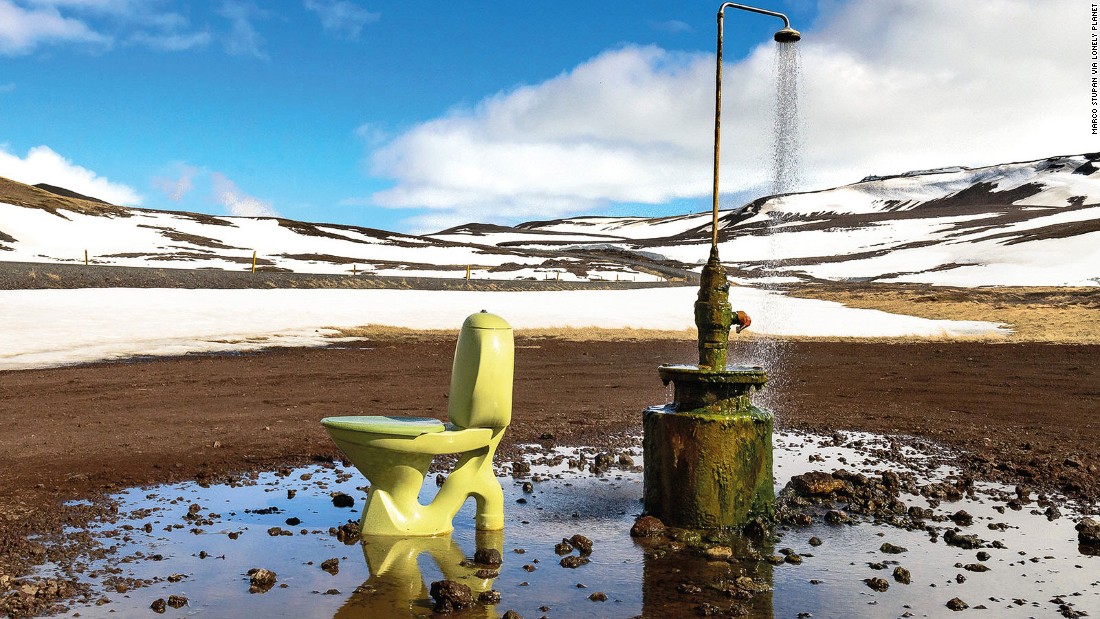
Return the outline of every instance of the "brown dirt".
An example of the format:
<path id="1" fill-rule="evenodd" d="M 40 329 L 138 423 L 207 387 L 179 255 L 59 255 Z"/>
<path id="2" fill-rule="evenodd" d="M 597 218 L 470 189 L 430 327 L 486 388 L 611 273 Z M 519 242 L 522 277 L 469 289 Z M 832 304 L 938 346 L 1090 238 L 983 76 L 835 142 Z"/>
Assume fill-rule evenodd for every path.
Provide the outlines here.
<path id="1" fill-rule="evenodd" d="M 18 575 L 43 554 L 39 542 L 27 538 L 33 534 L 56 535 L 66 523 L 89 517 L 87 510 L 58 507 L 64 501 L 132 485 L 193 479 L 212 480 L 241 472 L 339 455 L 317 422 L 324 416 L 349 414 L 444 415 L 454 334 L 381 334 L 347 348 L 274 350 L 255 354 L 207 356 L 0 373 L 0 416 L 6 423 L 0 438 L 0 574 Z M 926 436 L 966 450 L 965 464 L 980 476 L 1055 488 L 1094 499 L 1100 494 L 1100 346 L 1026 343 L 988 344 L 970 342 L 898 343 L 793 341 L 784 343 L 786 363 L 772 388 L 779 426 L 825 430 L 849 429 Z M 517 340 L 515 415 L 505 445 L 536 441 L 549 432 L 558 443 L 599 445 L 616 441 L 616 435 L 640 432 L 641 409 L 667 399 L 654 368 L 661 363 L 691 361 L 695 354 L 693 340 L 574 341 L 521 335 Z"/>

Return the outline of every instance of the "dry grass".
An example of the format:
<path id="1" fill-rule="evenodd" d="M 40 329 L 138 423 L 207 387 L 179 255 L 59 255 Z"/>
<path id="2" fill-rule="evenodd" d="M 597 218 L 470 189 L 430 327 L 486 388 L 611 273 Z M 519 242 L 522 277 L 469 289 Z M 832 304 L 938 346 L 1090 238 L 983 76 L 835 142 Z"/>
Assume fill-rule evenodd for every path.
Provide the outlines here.
<path id="1" fill-rule="evenodd" d="M 1004 323 L 1014 332 L 1006 337 L 976 338 L 1002 342 L 1041 342 L 1095 344 L 1100 343 L 1100 288 L 1034 287 L 947 288 L 915 285 L 867 284 L 848 286 L 836 285 L 798 287 L 786 291 L 792 296 L 839 302 L 850 307 L 872 309 L 936 319 L 975 320 Z"/>

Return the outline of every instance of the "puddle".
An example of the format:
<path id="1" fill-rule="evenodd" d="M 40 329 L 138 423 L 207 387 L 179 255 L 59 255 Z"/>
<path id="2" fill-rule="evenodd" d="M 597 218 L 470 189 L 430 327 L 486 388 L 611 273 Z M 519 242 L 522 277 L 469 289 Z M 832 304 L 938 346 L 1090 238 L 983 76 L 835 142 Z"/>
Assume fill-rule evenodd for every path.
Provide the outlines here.
<path id="1" fill-rule="evenodd" d="M 463 581 L 476 592 L 492 589 L 501 593 L 498 605 L 477 605 L 458 617 L 498 617 L 511 608 L 524 617 L 645 617 L 696 616 L 707 610 L 729 617 L 730 609 L 755 617 L 859 617 L 945 616 L 949 599 L 960 598 L 973 610 L 984 605 L 990 617 L 1100 616 L 1100 557 L 1082 554 L 1075 537 L 1076 506 L 1058 500 L 1063 517 L 1049 521 L 1035 495 L 1017 511 L 1005 504 L 1017 495 L 1013 488 L 979 483 L 968 497 L 940 502 L 904 492 L 901 501 L 946 517 L 964 509 L 974 520 L 960 531 L 982 538 L 982 548 L 964 549 L 946 544 L 943 535 L 956 524 L 944 518 L 927 520 L 930 529 L 908 530 L 882 523 L 828 524 L 818 517 L 811 526 L 777 530 L 775 542 L 750 546 L 715 535 L 710 543 L 732 547 L 734 559 L 708 558 L 684 535 L 684 551 L 669 551 L 668 544 L 630 538 L 629 529 L 642 509 L 641 452 L 639 441 L 615 454 L 612 467 L 601 475 L 590 472 L 595 450 L 524 448 L 531 472 L 521 478 L 504 475 L 507 526 L 501 536 L 478 534 L 473 528 L 473 500 L 464 505 L 451 536 L 342 543 L 330 530 L 360 516 L 365 482 L 351 466 L 321 465 L 256 475 L 234 484 L 204 487 L 190 483 L 131 490 L 115 496 L 119 516 L 115 522 L 94 524 L 91 534 L 108 549 L 79 561 L 74 570 L 95 591 L 92 604 L 72 607 L 67 617 L 156 616 L 150 606 L 158 599 L 187 605 L 164 607 L 164 616 L 376 617 L 432 616 L 428 584 L 446 578 Z M 887 469 L 916 475 L 920 484 L 951 478 L 950 455 L 925 444 L 904 445 L 879 436 L 849 433 L 831 436 L 776 433 L 775 470 L 778 492 L 794 474 L 842 469 L 870 474 Z M 589 538 L 594 546 L 587 565 L 564 568 L 554 545 L 578 533 Z M 460 565 L 480 547 L 496 547 L 504 558 L 497 574 Z M 272 589 L 250 594 L 249 569 L 268 569 L 277 575 Z M 348 493 L 355 501 L 351 508 L 334 507 L 332 493 Z M 802 562 L 772 564 L 766 558 L 794 551 Z M 899 565 L 910 572 L 911 584 L 901 584 L 891 575 Z M 751 582 L 756 593 L 736 593 L 732 582 Z M 890 588 L 877 592 L 864 581 L 881 577 Z M 427 499 L 436 489 L 431 474 L 421 495 Z M 894 555 L 881 551 L 884 542 L 907 550 Z M 501 462 L 503 475 L 512 463 Z"/>

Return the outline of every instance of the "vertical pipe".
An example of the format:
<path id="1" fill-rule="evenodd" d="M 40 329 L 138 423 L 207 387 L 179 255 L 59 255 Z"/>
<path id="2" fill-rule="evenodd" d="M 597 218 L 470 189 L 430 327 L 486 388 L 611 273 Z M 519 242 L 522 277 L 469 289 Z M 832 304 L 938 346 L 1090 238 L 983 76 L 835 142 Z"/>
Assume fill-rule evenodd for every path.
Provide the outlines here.
<path id="1" fill-rule="evenodd" d="M 255 273 L 256 270 L 257 252 L 254 250 L 252 259 L 251 270 L 252 273 Z"/>
<path id="2" fill-rule="evenodd" d="M 717 46 L 716 82 L 715 103 L 713 180 L 712 211 L 712 248 L 716 248 L 718 240 L 719 183 L 720 141 L 720 128 L 722 80 L 723 44 L 724 16 L 723 6 L 717 14 Z"/>

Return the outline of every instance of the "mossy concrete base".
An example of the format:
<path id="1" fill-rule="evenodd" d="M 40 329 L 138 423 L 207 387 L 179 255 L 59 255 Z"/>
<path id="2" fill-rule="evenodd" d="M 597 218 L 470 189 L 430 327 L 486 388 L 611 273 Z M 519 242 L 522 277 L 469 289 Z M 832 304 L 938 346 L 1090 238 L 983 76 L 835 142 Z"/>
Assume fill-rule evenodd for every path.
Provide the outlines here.
<path id="1" fill-rule="evenodd" d="M 770 520 L 773 510 L 772 444 L 773 416 L 771 412 L 752 405 L 727 413 L 716 413 L 711 410 L 676 411 L 674 405 L 650 408 L 644 412 L 644 510 L 671 526 L 687 528 L 738 528 L 758 517 Z"/>

